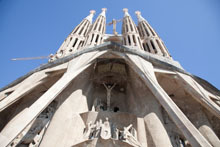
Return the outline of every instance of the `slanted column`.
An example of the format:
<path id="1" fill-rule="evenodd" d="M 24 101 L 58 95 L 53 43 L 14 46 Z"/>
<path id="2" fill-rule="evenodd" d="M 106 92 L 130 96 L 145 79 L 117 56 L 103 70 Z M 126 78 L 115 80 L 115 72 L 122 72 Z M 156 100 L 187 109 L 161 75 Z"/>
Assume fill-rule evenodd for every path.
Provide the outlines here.
<path id="1" fill-rule="evenodd" d="M 92 19 L 95 13 L 95 11 L 93 10 L 91 10 L 89 15 L 84 19 L 82 21 L 78 26 L 74 28 L 74 29 L 65 40 L 59 49 L 56 54 L 51 57 L 50 61 L 53 61 L 59 58 L 61 58 L 65 56 L 69 55 L 77 50 L 81 48 L 85 40 L 86 35 L 87 36 L 89 28 L 90 28 L 92 23 Z"/>
<path id="2" fill-rule="evenodd" d="M 138 27 L 139 33 L 141 37 L 143 44 L 144 50 L 151 53 L 160 55 L 166 57 L 171 58 L 171 57 L 168 51 L 163 42 L 154 30 L 146 20 L 141 16 L 141 12 L 139 11 L 134 12 L 136 13 L 138 20 Z"/>
<path id="3" fill-rule="evenodd" d="M 129 9 L 125 8 L 122 10 L 124 11 L 124 15 L 122 29 L 123 41 L 123 45 L 124 45 L 128 46 L 132 48 L 136 48 L 143 49 L 143 48 L 138 31 L 135 24 L 132 19 L 128 12 L 128 10 Z"/>
<path id="4" fill-rule="evenodd" d="M 106 21 L 106 16 L 105 14 L 107 9 L 106 8 L 102 8 L 102 11 L 92 26 L 91 31 L 90 31 L 88 36 L 86 37 L 85 42 L 83 46 L 90 47 L 91 47 L 102 44 L 103 40 L 103 37 L 105 33 Z"/>
<path id="5" fill-rule="evenodd" d="M 220 141 L 218 137 L 216 135 L 212 128 L 212 127 L 203 111 L 197 111 L 196 113 L 199 118 L 197 121 L 194 121 L 198 128 L 198 129 L 200 132 L 207 140 L 213 147 L 218 147 L 220 145 Z"/>

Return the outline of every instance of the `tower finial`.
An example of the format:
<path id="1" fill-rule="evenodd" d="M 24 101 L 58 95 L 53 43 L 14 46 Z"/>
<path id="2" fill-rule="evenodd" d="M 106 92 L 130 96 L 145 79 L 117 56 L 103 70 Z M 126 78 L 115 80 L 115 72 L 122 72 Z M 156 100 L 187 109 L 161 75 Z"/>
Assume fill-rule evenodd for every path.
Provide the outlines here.
<path id="1" fill-rule="evenodd" d="M 139 11 L 135 11 L 135 14 L 138 16 L 142 15 L 141 14 L 141 12 Z"/>
<path id="2" fill-rule="evenodd" d="M 90 15 L 88 15 L 85 19 L 89 20 L 90 22 L 91 23 L 92 23 L 92 19 L 96 11 L 94 10 L 90 10 Z"/>
<path id="3" fill-rule="evenodd" d="M 107 8 L 102 8 L 102 11 L 100 15 L 104 16 L 105 18 L 105 14 L 107 10 Z"/>
<path id="4" fill-rule="evenodd" d="M 90 14 L 95 14 L 96 11 L 94 10 L 90 10 Z"/>
<path id="5" fill-rule="evenodd" d="M 102 8 L 102 11 L 107 11 L 107 8 Z"/>
<path id="6" fill-rule="evenodd" d="M 124 17 L 129 16 L 130 16 L 128 12 L 128 9 L 127 8 L 123 8 L 124 13 Z"/>
<path id="7" fill-rule="evenodd" d="M 143 20 L 147 21 L 141 16 L 141 12 L 139 11 L 135 11 L 136 16 L 137 14 L 138 22 L 144 21 Z"/>

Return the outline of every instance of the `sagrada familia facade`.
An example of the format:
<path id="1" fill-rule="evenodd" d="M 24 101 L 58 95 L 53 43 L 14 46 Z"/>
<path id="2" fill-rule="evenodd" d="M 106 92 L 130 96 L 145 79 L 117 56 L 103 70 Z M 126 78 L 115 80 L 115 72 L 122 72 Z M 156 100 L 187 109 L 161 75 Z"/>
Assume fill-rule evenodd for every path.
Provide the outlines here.
<path id="1" fill-rule="evenodd" d="M 0 147 L 7 147 L 94 147 L 125 147 L 129 146 L 142 147 L 220 147 L 220 91 L 204 80 L 185 71 L 178 62 L 173 59 L 159 36 L 146 20 L 141 15 L 139 11 L 136 12 L 138 20 L 138 25 L 135 24 L 128 12 L 128 9 L 123 9 L 124 13 L 123 19 L 119 20 L 114 20 L 108 25 L 113 25 L 113 34 L 106 34 L 106 10 L 104 7 L 93 24 L 92 19 L 96 11 L 92 10 L 89 15 L 81 21 L 68 36 L 55 54 L 50 56 L 49 62 L 26 74 L 0 90 Z M 116 33 L 116 24 L 122 20 L 122 34 Z"/>

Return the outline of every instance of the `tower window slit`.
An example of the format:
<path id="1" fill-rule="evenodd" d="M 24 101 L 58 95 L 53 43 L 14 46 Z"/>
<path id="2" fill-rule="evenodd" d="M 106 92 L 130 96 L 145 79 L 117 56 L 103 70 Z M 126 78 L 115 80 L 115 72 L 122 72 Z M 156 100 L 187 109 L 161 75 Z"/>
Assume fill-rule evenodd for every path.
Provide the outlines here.
<path id="1" fill-rule="evenodd" d="M 156 54 L 157 52 L 155 46 L 152 40 L 150 40 L 151 45 L 155 52 Z"/>
<path id="2" fill-rule="evenodd" d="M 77 49 L 79 49 L 82 43 L 82 41 L 80 41 L 80 43 L 78 45 Z"/>
<path id="3" fill-rule="evenodd" d="M 99 35 L 97 35 L 96 38 L 95 42 L 97 43 L 98 41 Z"/>
<path id="4" fill-rule="evenodd" d="M 131 42 L 129 34 L 128 37 L 128 44 L 131 45 Z"/>
<path id="5" fill-rule="evenodd" d="M 94 35 L 93 33 L 90 41 L 90 45 L 92 43 L 94 36 Z"/>
<path id="6" fill-rule="evenodd" d="M 137 46 L 135 35 L 132 35 L 133 39 L 134 45 Z"/>
<path id="7" fill-rule="evenodd" d="M 72 47 L 75 47 L 76 44 L 78 40 L 78 39 L 77 37 Z"/>
<path id="8" fill-rule="evenodd" d="M 152 31 L 153 36 L 155 36 L 155 34 L 151 27 L 150 26 L 151 33 Z"/>
<path id="9" fill-rule="evenodd" d="M 72 39 L 72 37 L 70 37 L 70 42 Z"/>
<path id="10" fill-rule="evenodd" d="M 147 36 L 151 36 L 150 35 L 147 28 L 145 28 L 145 33 L 146 31 Z"/>
<path id="11" fill-rule="evenodd" d="M 82 41 L 81 47 L 83 47 L 84 41 Z"/>
<path id="12" fill-rule="evenodd" d="M 146 52 L 146 47 L 144 43 L 143 42 L 143 47 Z"/>
<path id="13" fill-rule="evenodd" d="M 150 49 L 148 43 L 144 44 L 146 45 L 146 48 L 149 53 L 150 51 Z"/>

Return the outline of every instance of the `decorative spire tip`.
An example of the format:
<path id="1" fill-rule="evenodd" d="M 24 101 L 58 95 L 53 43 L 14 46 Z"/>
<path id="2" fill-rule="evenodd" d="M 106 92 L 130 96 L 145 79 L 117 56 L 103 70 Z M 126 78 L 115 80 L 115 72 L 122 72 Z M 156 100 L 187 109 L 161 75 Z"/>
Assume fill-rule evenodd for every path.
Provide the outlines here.
<path id="1" fill-rule="evenodd" d="M 137 16 L 141 15 L 141 12 L 139 11 L 135 11 L 135 13 Z"/>
<path id="2" fill-rule="evenodd" d="M 90 14 L 95 14 L 97 12 L 94 10 L 90 10 Z"/>
<path id="3" fill-rule="evenodd" d="M 107 8 L 102 8 L 102 11 L 107 11 Z"/>
<path id="4" fill-rule="evenodd" d="M 128 12 L 128 9 L 126 8 L 123 9 L 124 12 Z"/>

